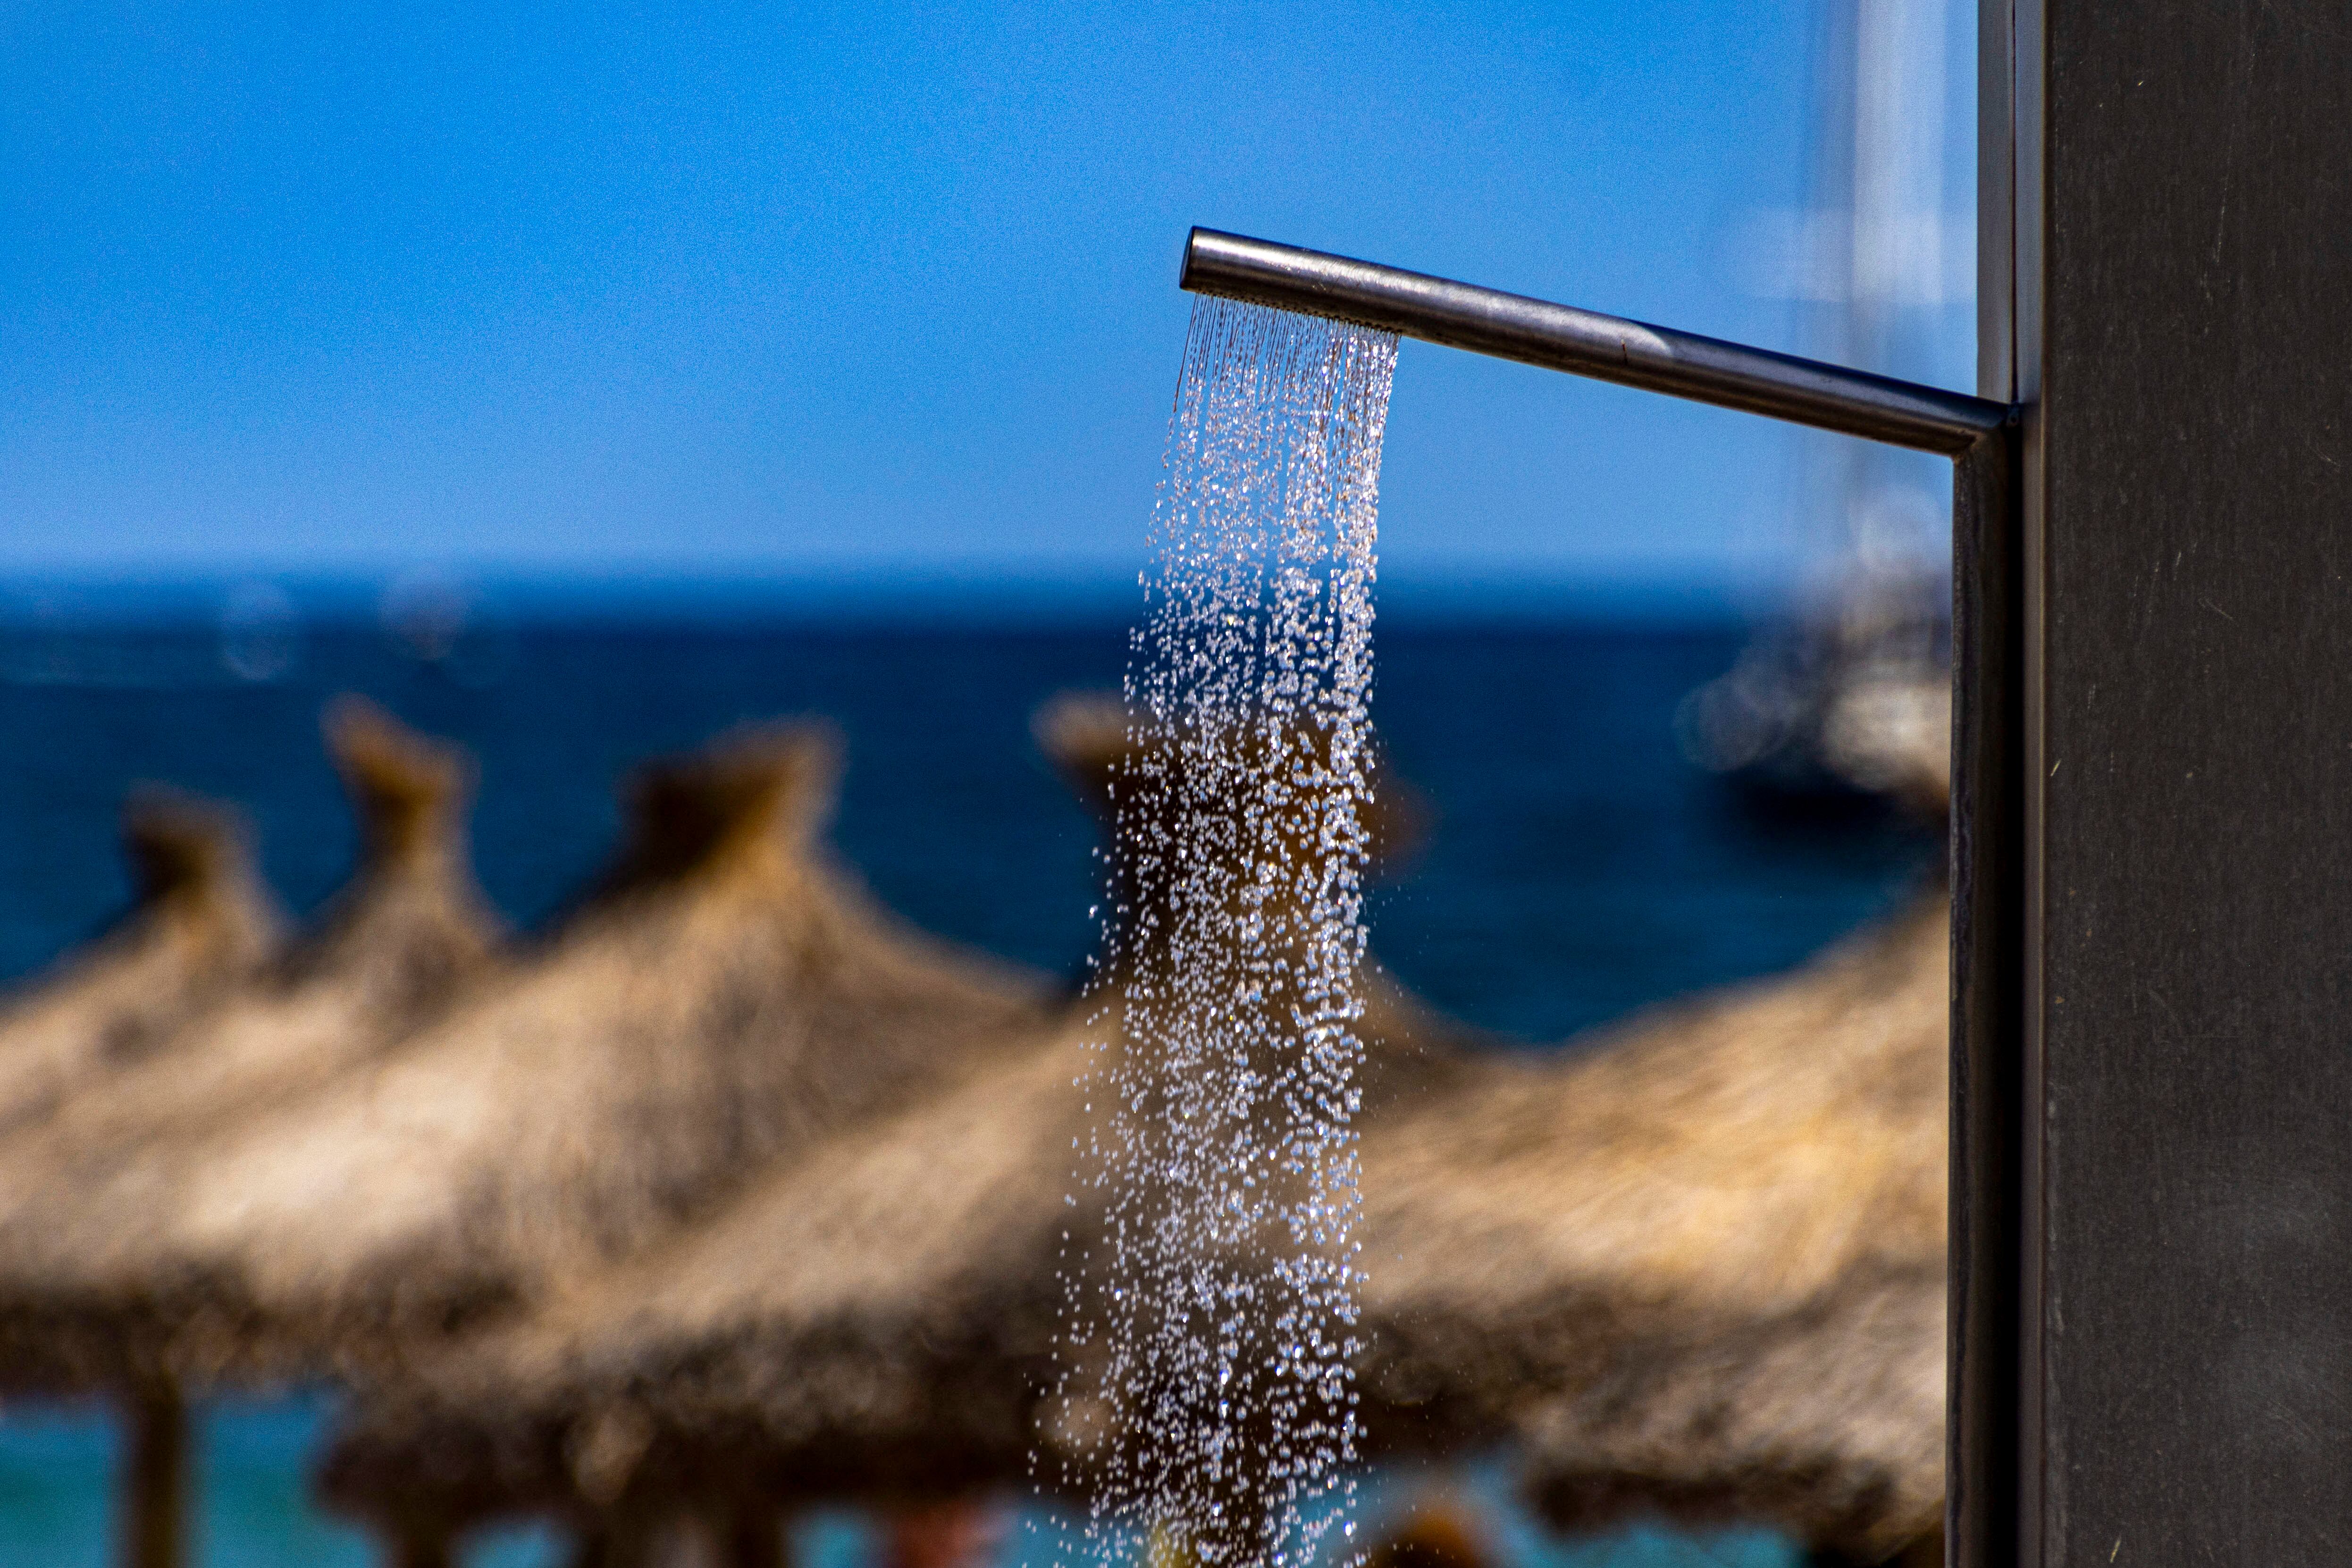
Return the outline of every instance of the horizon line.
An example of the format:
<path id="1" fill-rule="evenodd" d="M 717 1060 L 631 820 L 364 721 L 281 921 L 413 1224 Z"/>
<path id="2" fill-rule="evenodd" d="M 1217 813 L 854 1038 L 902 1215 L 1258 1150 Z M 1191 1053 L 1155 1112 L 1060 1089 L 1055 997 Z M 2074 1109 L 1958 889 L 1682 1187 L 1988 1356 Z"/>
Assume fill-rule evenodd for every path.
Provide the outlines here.
<path id="1" fill-rule="evenodd" d="M 475 615 L 523 624 L 676 620 L 885 622 L 917 619 L 927 624 L 1126 622 L 1142 601 L 1139 580 L 1125 573 L 948 566 L 799 572 L 654 571 L 429 568 L 374 572 L 198 568 L 136 572 L 61 570 L 0 570 L 0 625 L 192 624 L 282 620 L 325 624 L 392 620 L 413 613 Z M 1388 575 L 1375 591 L 1379 613 L 1413 622 L 1719 622 L 1773 618 L 1802 603 L 1803 583 L 1792 574 L 1712 572 L 1518 572 L 1493 570 Z"/>

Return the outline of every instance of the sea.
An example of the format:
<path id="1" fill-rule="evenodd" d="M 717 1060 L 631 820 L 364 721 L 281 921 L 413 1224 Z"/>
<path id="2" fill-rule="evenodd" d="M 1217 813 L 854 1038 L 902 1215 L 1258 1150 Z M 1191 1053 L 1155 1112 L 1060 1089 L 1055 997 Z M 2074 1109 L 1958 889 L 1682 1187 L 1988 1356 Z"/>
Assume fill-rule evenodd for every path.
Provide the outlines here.
<path id="1" fill-rule="evenodd" d="M 104 925 L 128 899 L 116 816 L 127 791 L 156 783 L 234 803 L 250 821 L 267 879 L 296 914 L 319 905 L 348 873 L 354 832 L 318 737 L 320 710 L 337 693 L 365 693 L 414 726 L 467 745 L 480 765 L 472 849 L 483 889 L 519 930 L 546 920 L 614 851 L 618 787 L 637 765 L 756 721 L 814 716 L 835 727 L 846 747 L 833 844 L 887 905 L 928 930 L 1060 975 L 1079 975 L 1094 933 L 1097 831 L 1033 744 L 1030 716 L 1057 693 L 1118 688 L 1129 647 L 1116 616 L 922 622 L 733 612 L 435 621 L 17 617 L 0 632 L 0 975 L 26 977 Z M 1440 619 L 1381 625 L 1372 716 L 1394 770 L 1428 805 L 1426 841 L 1384 873 L 1367 904 L 1376 961 L 1439 1007 L 1535 1053 L 1661 998 L 1787 968 L 1902 898 L 1941 852 L 1937 837 L 1893 814 L 1768 810 L 1687 761 L 1675 735 L 1685 695 L 1730 665 L 1749 632 L 1731 618 L 1491 622 Z M 310 1501 L 308 1469 L 336 1418 L 336 1395 L 320 1390 L 267 1401 L 217 1399 L 199 1412 L 194 1561 L 206 1568 L 372 1563 L 373 1544 Z M 112 1562 L 114 1427 L 98 1406 L 17 1402 L 0 1408 L 0 1563 L 92 1568 Z M 1482 1456 L 1450 1472 L 1377 1475 L 1365 1491 L 1368 1528 L 1436 1494 L 1474 1511 L 1505 1568 L 1779 1567 L 1797 1561 L 1793 1545 L 1762 1530 L 1686 1535 L 1643 1526 L 1585 1541 L 1547 1535 L 1515 1503 L 1505 1456 Z M 828 1511 L 794 1525 L 797 1568 L 882 1568 L 871 1521 Z M 562 1562 L 563 1544 L 545 1527 L 522 1521 L 466 1542 L 469 1568 L 520 1568 Z M 1004 1535 L 1008 1568 L 1056 1529 L 1041 1517 Z"/>

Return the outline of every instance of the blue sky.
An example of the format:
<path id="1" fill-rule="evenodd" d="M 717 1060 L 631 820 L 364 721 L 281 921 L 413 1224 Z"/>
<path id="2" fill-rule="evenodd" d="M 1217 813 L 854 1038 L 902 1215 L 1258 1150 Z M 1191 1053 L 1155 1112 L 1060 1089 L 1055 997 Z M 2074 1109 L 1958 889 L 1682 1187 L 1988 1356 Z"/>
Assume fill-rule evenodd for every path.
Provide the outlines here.
<path id="1" fill-rule="evenodd" d="M 1813 0 L 1676 0 L 1548 5 L 54 5 L 22 0 L 0 24 L 0 578 L 383 578 L 425 567 L 488 579 L 587 582 L 1119 584 L 1137 570 L 1190 301 L 1173 287 L 1181 239 L 1194 222 L 1341 251 L 1760 343 L 1801 348 L 1797 308 L 1746 282 L 1737 238 L 1754 214 L 1805 200 Z M 1391 590 L 1507 593 L 1755 580 L 1788 559 L 1790 442 L 1764 423 L 1411 344 L 1402 355 L 1383 479 L 1383 577 Z M 1963 301 L 1915 374 L 1965 385 L 1971 366 Z M 1956 131 L 1951 211 L 1968 210 L 1966 134 Z"/>

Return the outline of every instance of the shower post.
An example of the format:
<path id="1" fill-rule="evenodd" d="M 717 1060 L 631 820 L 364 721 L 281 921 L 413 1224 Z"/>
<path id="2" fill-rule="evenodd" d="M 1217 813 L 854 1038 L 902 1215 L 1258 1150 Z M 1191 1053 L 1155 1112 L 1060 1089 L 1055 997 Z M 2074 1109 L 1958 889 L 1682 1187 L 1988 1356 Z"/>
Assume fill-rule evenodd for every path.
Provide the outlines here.
<path id="1" fill-rule="evenodd" d="M 1983 1531 L 1955 1542 L 1969 1568 L 2342 1561 L 2352 1516 L 2352 352 L 2344 235 L 2352 232 L 2352 45 L 2341 0 L 1986 2 L 1981 12 L 1979 391 L 2021 406 L 2017 594 L 2021 1082 L 2017 1364 L 2011 1437 L 1958 1468 L 2011 1490 L 1979 1497 Z"/>

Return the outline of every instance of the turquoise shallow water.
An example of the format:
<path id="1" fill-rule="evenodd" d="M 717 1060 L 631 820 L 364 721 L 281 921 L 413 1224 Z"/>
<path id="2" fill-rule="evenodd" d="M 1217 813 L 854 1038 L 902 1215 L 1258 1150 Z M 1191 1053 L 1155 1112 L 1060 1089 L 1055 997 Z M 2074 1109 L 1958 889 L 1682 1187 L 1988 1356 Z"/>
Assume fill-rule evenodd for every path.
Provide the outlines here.
<path id="1" fill-rule="evenodd" d="M 268 875 L 298 911 L 331 892 L 352 850 L 349 824 L 315 738 L 319 706 L 337 690 L 364 690 L 417 725 L 466 741 L 482 760 L 476 857 L 488 893 L 519 924 L 538 920 L 593 872 L 617 826 L 611 789 L 627 766 L 748 719 L 814 712 L 839 725 L 849 750 L 835 840 L 887 901 L 931 930 L 1064 973 L 1076 969 L 1090 939 L 1093 830 L 1031 746 L 1027 716 L 1056 691 L 1116 685 L 1127 653 L 1122 628 L 1046 632 L 833 630 L 782 627 L 510 628 L 432 660 L 370 626 L 310 631 L 277 680 L 238 679 L 210 628 L 0 630 L 0 974 L 32 968 L 99 924 L 125 896 L 112 825 L 121 793 L 136 780 L 165 781 L 237 800 L 254 817 Z M 1672 735 L 1675 704 L 1738 653 L 1738 627 L 1667 631 L 1575 627 L 1502 631 L 1381 630 L 1373 716 L 1399 767 L 1434 808 L 1427 847 L 1371 900 L 1372 940 L 1383 964 L 1440 1005 L 1534 1046 L 1678 991 L 1782 968 L 1891 903 L 1935 853 L 1933 840 L 1889 823 L 1793 831 L 1745 816 L 1680 758 Z M 196 1534 L 202 1568 L 373 1563 L 369 1542 L 308 1507 L 305 1469 L 331 1409 L 313 1400 L 215 1406 L 203 1416 Z M 0 1568 L 109 1565 L 110 1426 L 96 1408 L 11 1406 L 0 1411 Z M 1511 1510 L 1500 1474 L 1482 1469 L 1446 1480 L 1480 1502 L 1498 1555 L 1516 1568 L 1778 1568 L 1790 1553 L 1769 1533 L 1691 1537 L 1639 1530 L 1592 1542 L 1556 1542 Z M 873 1533 L 846 1515 L 802 1521 L 799 1568 L 879 1568 Z M 469 1546 L 477 1568 L 517 1568 L 561 1560 L 550 1537 L 521 1529 Z M 1388 1475 L 1367 1491 L 1364 1531 L 1437 1482 Z M 1044 1518 L 1005 1536 L 1004 1567 L 1038 1556 L 1060 1528 Z"/>
<path id="2" fill-rule="evenodd" d="M 194 1562 L 198 1568 L 370 1568 L 378 1559 L 370 1537 L 318 1511 L 307 1499 L 307 1464 L 332 1415 L 323 1398 L 217 1404 L 196 1417 Z M 14 1406 L 0 1416 L 0 1562 L 58 1568 L 112 1568 L 114 1427 L 107 1413 L 98 1406 Z M 561 1562 L 558 1542 L 543 1531 L 524 1527 L 470 1543 L 467 1568 L 540 1568 Z"/>
<path id="3" fill-rule="evenodd" d="M 370 1537 L 318 1512 L 306 1497 L 304 1468 L 332 1417 L 329 1400 L 217 1403 L 198 1416 L 194 1568 L 370 1568 L 379 1560 Z M 1548 1534 L 1516 1507 L 1504 1466 L 1486 1463 L 1439 1472 L 1389 1472 L 1369 1477 L 1360 1493 L 1360 1540 L 1373 1541 L 1423 1503 L 1451 1501 L 1475 1511 L 1497 1563 L 1507 1568 L 1786 1568 L 1794 1559 L 1787 1543 L 1767 1531 L 1737 1531 L 1694 1536 L 1637 1527 L 1593 1540 L 1570 1541 Z M 111 1568 L 113 1429 L 103 1409 L 87 1406 L 15 1406 L 0 1418 L 0 1563 L 60 1568 Z M 886 1568 L 879 1531 L 854 1511 L 812 1513 L 791 1526 L 793 1568 Z M 1105 1554 L 1088 1545 L 1077 1522 L 1041 1508 L 1007 1501 L 1012 1514 L 992 1568 L 1083 1563 Z M 521 1524 L 466 1542 L 464 1568 L 553 1568 L 564 1561 L 563 1542 L 548 1529 Z M 1132 1558 L 1131 1541 L 1110 1555 Z"/>
<path id="4" fill-rule="evenodd" d="M 1437 1469 L 1376 1471 L 1361 1479 L 1357 1493 L 1358 1532 L 1352 1541 L 1330 1540 L 1325 1557 L 1335 1563 L 1392 1532 L 1423 1507 L 1442 1508 L 1472 1526 L 1489 1560 L 1500 1568 L 1793 1568 L 1799 1555 L 1786 1540 L 1769 1530 L 1743 1529 L 1692 1533 L 1636 1525 L 1595 1537 L 1567 1539 L 1546 1531 L 1517 1504 L 1507 1463 L 1498 1459 Z M 1129 1564 L 1139 1555 L 1132 1538 L 1092 1546 L 1080 1521 L 1036 1507 L 1020 1510 L 993 1568 L 1038 1568 L 1045 1564 L 1077 1564 L 1104 1559 Z M 876 1568 L 865 1542 L 843 1542 L 850 1555 L 826 1568 Z M 844 1518 L 835 1526 L 856 1531 L 856 1521 Z"/>

